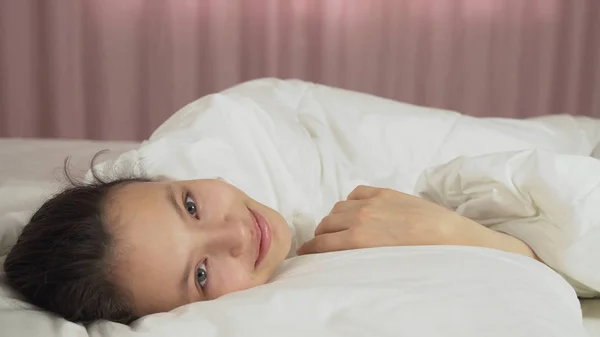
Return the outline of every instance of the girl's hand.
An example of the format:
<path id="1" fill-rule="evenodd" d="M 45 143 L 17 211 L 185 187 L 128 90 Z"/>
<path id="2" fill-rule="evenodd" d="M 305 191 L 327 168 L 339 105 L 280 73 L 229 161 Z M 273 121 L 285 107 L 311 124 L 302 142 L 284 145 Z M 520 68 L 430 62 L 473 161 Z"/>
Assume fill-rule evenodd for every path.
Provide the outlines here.
<path id="1" fill-rule="evenodd" d="M 364 186 L 358 186 L 348 197 L 346 201 L 338 202 L 333 208 L 329 215 L 324 218 L 315 230 L 315 237 L 301 246 L 297 251 L 298 255 L 353 249 L 386 246 L 436 245 L 458 245 L 490 247 L 529 256 L 535 258 L 533 251 L 521 241 L 505 234 L 494 231 L 443 207 L 417 197 L 389 189 Z"/>

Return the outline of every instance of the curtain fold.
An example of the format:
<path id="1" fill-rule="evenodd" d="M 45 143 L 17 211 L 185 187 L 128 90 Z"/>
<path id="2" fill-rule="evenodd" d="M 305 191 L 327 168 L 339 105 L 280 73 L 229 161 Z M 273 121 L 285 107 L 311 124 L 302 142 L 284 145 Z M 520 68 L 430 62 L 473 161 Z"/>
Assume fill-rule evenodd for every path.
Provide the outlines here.
<path id="1" fill-rule="evenodd" d="M 126 0 L 0 0 L 0 137 L 46 137 L 137 140 L 145 139 L 155 127 L 186 103 L 243 81 L 263 77 L 297 78 L 373 94 L 412 103 L 450 109 L 477 116 L 527 117 L 545 114 L 567 113 L 600 117 L 600 1 L 594 0 L 377 0 L 361 1 L 339 0 Z"/>

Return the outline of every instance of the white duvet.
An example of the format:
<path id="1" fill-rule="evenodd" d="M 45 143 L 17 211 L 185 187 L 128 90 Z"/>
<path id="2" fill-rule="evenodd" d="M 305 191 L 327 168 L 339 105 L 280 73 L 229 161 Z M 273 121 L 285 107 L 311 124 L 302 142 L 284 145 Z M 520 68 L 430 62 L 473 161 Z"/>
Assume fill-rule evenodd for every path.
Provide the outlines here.
<path id="1" fill-rule="evenodd" d="M 103 322 L 87 330 L 43 314 L 16 308 L 10 294 L 0 299 L 0 335 L 21 337 L 39 334 L 110 336 L 451 336 L 585 336 L 577 296 L 596 296 L 600 290 L 600 166 L 595 149 L 600 139 L 600 121 L 582 117 L 556 116 L 528 120 L 478 119 L 443 110 L 419 107 L 306 82 L 265 79 L 248 82 L 189 104 L 171 117 L 139 148 L 98 166 L 101 175 L 141 174 L 182 179 L 221 177 L 282 214 L 294 230 L 295 246 L 310 238 L 320 219 L 358 184 L 388 187 L 435 201 L 492 228 L 514 235 L 528 243 L 549 267 L 527 258 L 484 248 L 458 247 L 392 247 L 293 258 L 293 253 L 271 283 L 252 290 L 231 294 L 211 302 L 191 304 L 168 313 L 146 317 L 129 327 Z"/>

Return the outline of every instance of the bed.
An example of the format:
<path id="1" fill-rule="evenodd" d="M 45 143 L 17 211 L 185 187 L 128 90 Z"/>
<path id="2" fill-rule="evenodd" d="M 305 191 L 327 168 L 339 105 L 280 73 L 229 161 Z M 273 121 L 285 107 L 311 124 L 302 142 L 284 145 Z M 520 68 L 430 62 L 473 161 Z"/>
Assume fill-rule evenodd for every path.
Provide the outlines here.
<path id="1" fill-rule="evenodd" d="M 49 193 L 60 185 L 64 160 L 68 156 L 72 157 L 71 162 L 75 172 L 81 172 L 86 168 L 94 154 L 101 150 L 109 149 L 113 155 L 135 148 L 138 144 L 130 142 L 112 142 L 69 140 L 23 139 L 0 139 L 0 157 L 2 161 L 0 168 L 0 195 L 3 199 L 0 208 L 5 215 L 8 200 L 11 205 L 20 204 L 25 211 L 40 200 L 40 195 Z M 583 321 L 590 336 L 600 336 L 600 300 L 591 299 L 581 301 L 583 312 Z M 15 195 L 15 191 L 20 190 L 20 186 L 30 187 L 34 185 L 40 187 L 41 194 L 31 189 L 27 189 L 25 193 Z M 0 336 L 9 336 L 2 333 L 0 328 Z M 4 232 L 2 236 L 13 235 Z M 0 322 L 3 314 L 0 310 Z M 11 206 L 14 212 L 15 207 Z M 26 336 L 25 331 L 22 336 Z"/>
<path id="2" fill-rule="evenodd" d="M 577 327 L 583 312 L 583 325 L 590 336 L 600 336 L 600 300 L 588 299 L 574 302 L 573 291 L 562 278 L 544 266 L 528 259 L 488 250 L 473 250 L 452 247 L 424 249 L 384 250 L 373 252 L 356 252 L 349 255 L 329 255 L 323 258 L 307 257 L 287 263 L 272 286 L 261 287 L 213 301 L 179 308 L 172 312 L 145 317 L 131 327 L 102 322 L 87 329 L 46 314 L 17 301 L 8 288 L 0 286 L 0 336 L 133 336 L 137 335 L 160 336 L 173 335 L 194 337 L 201 328 L 206 336 L 264 335 L 267 328 L 270 335 L 304 336 L 308 333 L 317 336 L 359 336 L 370 335 L 453 336 L 466 327 L 452 324 L 453 320 L 473 325 L 469 331 L 488 336 L 585 336 Z M 22 139 L 0 139 L 0 254 L 5 255 L 10 242 L 14 242 L 18 232 L 16 224 L 23 224 L 31 212 L 41 201 L 62 186 L 61 178 L 64 158 L 70 155 L 73 173 L 83 175 L 89 167 L 90 160 L 96 152 L 106 149 L 111 151 L 103 158 L 117 161 L 141 144 L 129 142 L 108 142 L 68 140 Z M 354 262 L 349 257 L 362 261 L 366 268 L 384 268 L 373 262 L 400 255 L 404 260 L 398 262 L 404 271 L 374 272 L 372 284 L 346 282 L 341 292 L 331 286 L 352 275 Z M 423 290 L 421 276 L 439 278 L 442 291 Z M 162 125 L 151 138 L 160 139 L 170 127 L 181 122 L 176 119 Z M 427 304 L 418 304 L 410 298 L 411 291 L 425 296 Z M 494 275 L 485 286 L 481 285 L 481 274 Z M 268 326 L 255 315 L 259 312 L 271 319 Z M 421 266 L 429 264 L 438 268 L 435 275 Z M 471 264 L 477 268 L 462 269 L 458 274 L 452 271 Z M 506 278 L 507 273 L 518 273 L 516 279 Z M 519 306 L 509 303 L 511 298 L 520 301 Z M 452 261 L 462 262 L 449 270 Z M 444 257 L 456 254 L 452 260 L 444 261 Z M 501 325 L 508 320 L 514 321 L 514 325 Z M 329 268 L 337 273 L 322 273 Z"/>

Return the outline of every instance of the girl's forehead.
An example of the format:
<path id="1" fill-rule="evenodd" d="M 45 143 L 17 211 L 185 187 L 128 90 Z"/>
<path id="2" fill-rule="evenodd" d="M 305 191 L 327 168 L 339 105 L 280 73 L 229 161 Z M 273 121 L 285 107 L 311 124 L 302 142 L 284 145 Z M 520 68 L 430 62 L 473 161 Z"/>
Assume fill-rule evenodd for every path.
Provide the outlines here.
<path id="1" fill-rule="evenodd" d="M 144 227 L 149 228 L 157 221 L 168 218 L 170 214 L 166 197 L 167 193 L 167 188 L 163 184 L 150 182 L 135 182 L 122 187 L 109 194 L 104 211 L 109 229 L 115 236 L 119 232 L 131 230 L 137 230 L 138 227 Z"/>
<path id="2" fill-rule="evenodd" d="M 166 189 L 167 184 L 160 182 L 132 182 L 123 186 L 119 186 L 109 193 L 109 201 L 116 202 L 117 204 L 121 204 L 125 203 L 133 198 L 133 201 L 142 201 L 149 202 L 158 197 L 160 197 L 160 192 Z"/>

